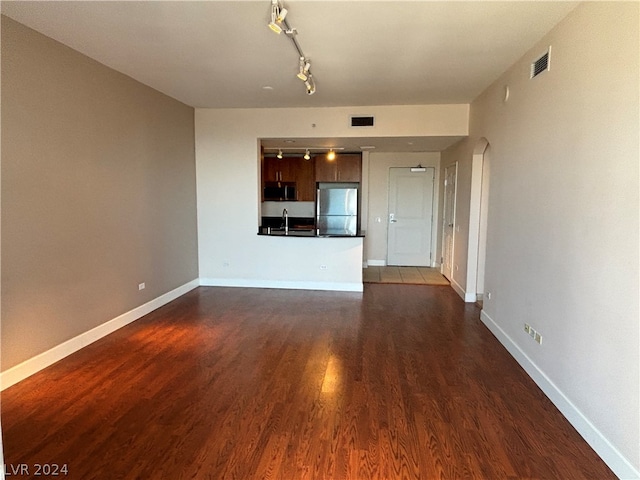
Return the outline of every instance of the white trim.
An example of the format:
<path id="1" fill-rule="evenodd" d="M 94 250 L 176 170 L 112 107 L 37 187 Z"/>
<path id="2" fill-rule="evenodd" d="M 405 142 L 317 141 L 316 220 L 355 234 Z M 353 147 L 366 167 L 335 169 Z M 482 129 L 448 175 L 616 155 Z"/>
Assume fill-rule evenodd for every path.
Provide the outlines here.
<path id="1" fill-rule="evenodd" d="M 482 196 L 487 193 L 483 191 L 483 170 L 485 167 L 485 153 L 489 145 L 485 137 L 481 137 L 475 146 L 472 158 L 472 164 L 470 194 L 469 223 L 468 233 L 467 262 L 466 291 L 476 293 L 483 293 L 478 291 L 478 273 L 480 250 L 481 215 L 482 211 Z"/>
<path id="2" fill-rule="evenodd" d="M 482 310 L 480 316 L 481 320 L 526 372 L 594 450 L 619 478 L 628 480 L 640 479 L 640 472 L 632 464 L 590 421 L 552 381 L 526 354 L 491 317 Z"/>
<path id="3" fill-rule="evenodd" d="M 457 196 L 458 170 L 458 161 L 455 162 L 444 167 L 443 196 L 443 214 L 441 219 L 442 223 L 441 254 L 442 262 L 441 260 L 440 273 L 448 280 L 453 283 L 455 247 L 456 233 Z M 445 239 L 445 224 L 447 213 L 447 197 L 446 199 L 448 183 L 447 170 L 455 166 L 455 179 L 453 195 L 453 210 L 452 221 L 453 225 L 451 247 L 451 265 L 448 265 L 450 278 L 444 273 L 445 264 L 444 260 L 446 244 Z M 458 292 L 463 298 L 464 296 Z"/>
<path id="4" fill-rule="evenodd" d="M 457 294 L 463 299 L 465 303 L 474 303 L 477 301 L 476 294 L 472 292 L 465 292 L 462 286 L 457 283 L 453 278 L 449 280 L 452 287 Z"/>
<path id="5" fill-rule="evenodd" d="M 368 266 L 386 266 L 386 260 L 380 260 L 368 259 L 367 262 Z"/>
<path id="6" fill-rule="evenodd" d="M 199 280 L 195 279 L 142 305 L 87 331 L 0 373 L 0 391 L 10 387 L 58 361 L 130 323 L 183 295 L 199 285 Z"/>
<path id="7" fill-rule="evenodd" d="M 236 279 L 214 278 L 200 278 L 200 286 L 242 287 L 249 288 L 263 288 L 286 289 L 315 290 L 334 291 L 363 292 L 363 282 L 320 282 L 298 281 L 265 280 L 255 279 Z"/>

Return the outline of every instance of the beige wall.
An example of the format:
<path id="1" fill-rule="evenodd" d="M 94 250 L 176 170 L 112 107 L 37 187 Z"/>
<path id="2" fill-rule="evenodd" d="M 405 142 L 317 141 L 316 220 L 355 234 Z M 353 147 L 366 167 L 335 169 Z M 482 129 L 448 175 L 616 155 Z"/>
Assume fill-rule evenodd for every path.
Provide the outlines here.
<path id="1" fill-rule="evenodd" d="M 186 106 L 9 19 L 2 17 L 2 367 L 3 371 L 198 277 L 197 252 L 193 108 Z M 146 283 L 146 290 L 138 291 L 138 283 Z"/>
<path id="2" fill-rule="evenodd" d="M 365 260 L 377 263 L 387 260 L 388 205 L 389 187 L 389 169 L 393 167 L 412 167 L 420 164 L 424 167 L 435 167 L 434 201 L 434 216 L 432 242 L 432 258 L 437 264 L 439 260 L 439 254 L 437 250 L 437 215 L 440 153 L 436 152 L 410 153 L 406 152 L 392 153 L 373 153 L 369 153 L 368 184 L 367 234 L 364 245 L 365 251 Z M 380 217 L 381 223 L 376 222 L 376 217 Z"/>
<path id="3" fill-rule="evenodd" d="M 639 3 L 584 2 L 470 105 L 470 138 L 442 153 L 442 167 L 460 161 L 459 203 L 461 234 L 465 236 L 472 151 L 479 138 L 485 137 L 490 143 L 491 159 L 485 291 L 493 295 L 484 302 L 483 319 L 620 478 L 640 478 L 640 369 L 639 288 L 639 82 Z M 530 64 L 551 44 L 551 70 L 530 81 Z M 523 330 L 526 321 L 544 336 L 539 346 Z M 466 248 L 456 250 L 456 262 L 465 266 Z M 503 101 L 505 84 L 511 89 L 508 103 Z"/>

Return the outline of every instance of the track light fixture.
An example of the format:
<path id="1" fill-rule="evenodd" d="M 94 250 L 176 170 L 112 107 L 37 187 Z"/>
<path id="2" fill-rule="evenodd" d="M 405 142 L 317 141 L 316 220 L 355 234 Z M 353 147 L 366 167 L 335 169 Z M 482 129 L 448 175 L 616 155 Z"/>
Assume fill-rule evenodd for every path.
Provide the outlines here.
<path id="1" fill-rule="evenodd" d="M 304 54 L 296 38 L 298 31 L 294 28 L 290 27 L 286 19 L 288 11 L 283 5 L 280 0 L 271 0 L 271 6 L 269 28 L 279 35 L 284 30 L 287 37 L 291 40 L 299 55 L 299 69 L 296 76 L 305 84 L 307 95 L 313 95 L 316 91 L 316 87 L 310 70 L 311 66 L 311 62 Z"/>
<path id="2" fill-rule="evenodd" d="M 277 152 L 276 157 L 281 158 L 284 156 L 283 151 L 290 151 L 289 155 L 300 155 L 304 150 L 304 159 L 309 161 L 310 157 L 311 151 L 315 151 L 319 153 L 326 152 L 328 160 L 334 160 L 336 157 L 336 152 L 344 150 L 344 147 L 328 147 L 320 146 L 316 147 L 312 146 L 313 147 L 266 147 L 264 152 Z"/>

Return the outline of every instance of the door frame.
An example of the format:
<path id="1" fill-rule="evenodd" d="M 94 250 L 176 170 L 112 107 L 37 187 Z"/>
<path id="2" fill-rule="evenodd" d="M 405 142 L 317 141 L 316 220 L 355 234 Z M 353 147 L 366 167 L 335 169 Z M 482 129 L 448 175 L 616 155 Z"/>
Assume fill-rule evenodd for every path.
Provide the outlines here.
<path id="1" fill-rule="evenodd" d="M 489 186 L 488 177 L 488 157 L 484 158 L 490 143 L 483 136 L 477 142 L 473 152 L 472 161 L 468 242 L 467 261 L 467 277 L 465 289 L 465 302 L 472 302 L 481 300 L 484 292 L 478 290 L 479 285 L 484 285 L 484 265 L 486 254 L 487 210 L 488 190 Z M 482 275 L 481 280 L 477 275 Z"/>
<path id="2" fill-rule="evenodd" d="M 445 224 L 447 217 L 447 201 L 446 197 L 447 193 L 447 183 L 448 179 L 447 170 L 450 168 L 455 168 L 455 181 L 453 187 L 453 215 L 452 219 L 453 223 L 452 235 L 451 256 L 450 276 L 449 280 L 453 283 L 454 272 L 453 261 L 455 250 L 456 228 L 455 229 L 457 204 L 458 161 L 444 167 L 443 184 L 443 199 L 442 222 L 441 251 L 441 260 L 440 271 L 444 276 L 444 265 L 446 243 L 445 238 Z"/>

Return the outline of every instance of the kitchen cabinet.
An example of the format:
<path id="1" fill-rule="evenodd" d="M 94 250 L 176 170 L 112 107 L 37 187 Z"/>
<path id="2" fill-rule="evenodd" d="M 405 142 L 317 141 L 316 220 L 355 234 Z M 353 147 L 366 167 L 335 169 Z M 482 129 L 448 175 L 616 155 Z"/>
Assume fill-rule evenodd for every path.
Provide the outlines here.
<path id="1" fill-rule="evenodd" d="M 314 159 L 306 160 L 301 157 L 287 157 L 280 159 L 276 157 L 264 157 L 262 168 L 262 186 L 264 191 L 265 182 L 282 182 L 295 183 L 296 189 L 296 200 L 301 201 L 315 201 L 315 176 Z"/>
<path id="2" fill-rule="evenodd" d="M 290 159 L 286 158 L 280 159 L 276 157 L 265 157 L 263 165 L 263 182 L 290 182 L 294 181 L 290 165 Z"/>
<path id="3" fill-rule="evenodd" d="M 316 182 L 361 182 L 361 175 L 362 163 L 360 154 L 336 154 L 336 158 L 332 161 L 328 160 L 325 155 L 317 156 L 316 161 L 315 178 Z"/>
<path id="4" fill-rule="evenodd" d="M 297 158 L 293 165 L 295 172 L 298 200 L 303 201 L 315 201 L 316 186 L 315 185 L 315 159 L 311 158 L 310 160 L 304 160 L 304 158 Z"/>

